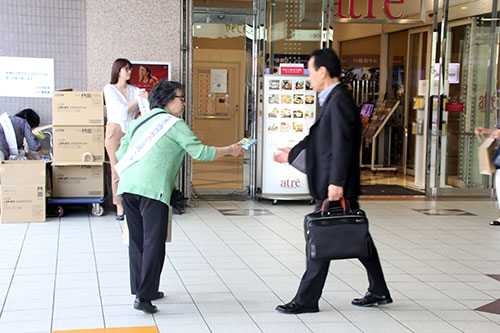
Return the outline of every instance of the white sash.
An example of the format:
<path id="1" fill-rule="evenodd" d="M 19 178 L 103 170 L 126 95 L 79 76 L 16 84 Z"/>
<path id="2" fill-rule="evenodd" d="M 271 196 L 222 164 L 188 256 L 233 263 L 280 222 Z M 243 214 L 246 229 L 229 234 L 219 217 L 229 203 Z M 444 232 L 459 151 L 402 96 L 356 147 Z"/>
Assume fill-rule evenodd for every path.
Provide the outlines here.
<path id="1" fill-rule="evenodd" d="M 7 143 L 9 147 L 9 151 L 10 155 L 18 155 L 19 153 L 17 145 L 17 141 L 16 136 L 12 122 L 6 112 L 4 112 L 0 117 L 0 123 L 3 129 Z"/>
<path id="2" fill-rule="evenodd" d="M 176 117 L 169 114 L 165 114 L 160 116 L 146 131 L 133 146 L 128 149 L 123 157 L 118 162 L 115 166 L 115 169 L 119 175 L 128 167 L 141 159 L 155 144 L 179 119 Z"/>

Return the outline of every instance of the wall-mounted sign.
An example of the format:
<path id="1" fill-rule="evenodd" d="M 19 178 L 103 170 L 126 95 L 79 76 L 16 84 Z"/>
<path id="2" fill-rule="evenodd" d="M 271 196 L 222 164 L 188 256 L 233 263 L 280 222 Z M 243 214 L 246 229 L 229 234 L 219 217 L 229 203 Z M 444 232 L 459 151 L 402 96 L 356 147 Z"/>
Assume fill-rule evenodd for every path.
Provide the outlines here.
<path id="1" fill-rule="evenodd" d="M 225 69 L 211 69 L 210 72 L 210 92 L 213 93 L 227 93 L 227 70 Z"/>
<path id="2" fill-rule="evenodd" d="M 425 8 L 426 0 L 334 0 L 332 8 L 334 22 L 380 23 L 400 23 L 413 24 L 425 22 Z M 318 10 L 316 2 L 310 1 L 302 1 L 301 20 L 304 22 L 320 22 L 316 14 Z M 415 19 L 407 17 L 418 17 Z"/>
<path id="3" fill-rule="evenodd" d="M 445 104 L 445 110 L 449 112 L 463 112 L 464 110 L 464 103 L 453 102 L 449 102 Z"/>
<path id="4" fill-rule="evenodd" d="M 38 58 L 4 57 L 0 57 L 0 96 L 13 97 L 25 97 L 52 98 L 52 94 L 54 90 L 54 59 Z"/>
<path id="5" fill-rule="evenodd" d="M 363 68 L 367 67 L 372 68 L 379 68 L 379 62 L 380 56 L 375 54 L 360 54 L 358 55 L 342 55 L 341 58 L 342 68 Z"/>
<path id="6" fill-rule="evenodd" d="M 460 63 L 449 63 L 448 68 L 448 79 L 450 84 L 458 84 L 460 80 Z"/>
<path id="7" fill-rule="evenodd" d="M 164 79 L 170 80 L 171 78 L 170 62 L 156 62 L 136 61 L 132 61 L 132 72 L 131 77 L 129 83 L 132 85 L 145 90 L 151 93 L 153 87 L 159 80 Z"/>

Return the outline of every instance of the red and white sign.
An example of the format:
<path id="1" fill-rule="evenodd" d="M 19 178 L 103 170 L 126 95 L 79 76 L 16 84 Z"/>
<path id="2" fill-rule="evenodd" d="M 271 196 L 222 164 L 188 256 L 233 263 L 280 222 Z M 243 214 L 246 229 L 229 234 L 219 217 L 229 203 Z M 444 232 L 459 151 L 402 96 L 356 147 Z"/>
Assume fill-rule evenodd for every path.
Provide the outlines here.
<path id="1" fill-rule="evenodd" d="M 280 64 L 280 74 L 283 75 L 304 75 L 304 65 L 302 64 L 294 64 L 288 63 L 290 64 L 284 63 L 286 64 Z"/>
<path id="2" fill-rule="evenodd" d="M 452 102 L 447 102 L 445 106 L 445 110 L 449 112 L 463 112 L 464 110 L 464 103 Z"/>

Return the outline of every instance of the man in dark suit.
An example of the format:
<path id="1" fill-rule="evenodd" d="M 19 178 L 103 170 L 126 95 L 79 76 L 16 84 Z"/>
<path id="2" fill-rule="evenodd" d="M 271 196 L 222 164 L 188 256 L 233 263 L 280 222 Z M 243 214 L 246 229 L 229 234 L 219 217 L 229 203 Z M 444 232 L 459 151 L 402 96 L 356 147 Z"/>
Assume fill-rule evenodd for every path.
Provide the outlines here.
<path id="1" fill-rule="evenodd" d="M 318 210 L 324 198 L 337 202 L 343 197 L 349 201 L 351 209 L 359 208 L 358 201 L 360 189 L 359 153 L 361 138 L 361 122 L 359 112 L 352 98 L 340 82 L 341 68 L 339 58 L 331 48 L 313 51 L 308 63 L 309 77 L 313 88 L 319 95 L 320 110 L 317 118 L 308 135 L 299 143 L 291 149 L 287 148 L 281 149 L 281 153 L 275 156 L 274 160 L 281 163 L 288 162 L 300 169 L 304 169 L 304 161 L 310 193 L 316 200 Z M 318 304 L 327 277 L 330 261 L 307 260 L 307 266 L 296 295 L 292 301 L 286 304 L 277 306 L 276 310 L 284 313 L 293 314 L 319 311 Z M 369 285 L 368 292 L 361 298 L 352 300 L 352 304 L 358 306 L 367 306 L 388 304 L 392 302 L 384 277 L 376 248 L 372 243 L 371 256 L 360 260 L 368 272 Z"/>

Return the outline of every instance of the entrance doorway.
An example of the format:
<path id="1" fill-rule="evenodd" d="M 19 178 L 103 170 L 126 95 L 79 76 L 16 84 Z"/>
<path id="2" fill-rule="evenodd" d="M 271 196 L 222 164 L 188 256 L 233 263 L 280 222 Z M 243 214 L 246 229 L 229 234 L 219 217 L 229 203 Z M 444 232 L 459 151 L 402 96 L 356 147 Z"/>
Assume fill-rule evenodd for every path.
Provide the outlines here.
<path id="1" fill-rule="evenodd" d="M 431 175 L 438 171 L 437 196 L 447 195 L 451 196 L 467 194 L 474 195 L 490 194 L 492 177 L 482 176 L 479 171 L 478 164 L 478 142 L 474 133 L 474 128 L 485 124 L 486 95 L 489 68 L 490 30 L 490 22 L 478 18 L 458 21 L 448 23 L 446 57 L 444 72 L 444 94 L 447 98 L 444 104 L 442 115 L 443 130 L 440 142 L 439 166 L 430 170 Z M 492 82 L 497 82 L 498 65 L 495 61 L 491 66 L 492 76 Z M 490 114 L 490 124 L 495 124 L 495 111 Z M 498 53 L 498 42 L 492 51 L 496 60 Z M 491 86 L 491 96 L 496 96 L 496 86 Z M 496 97 L 492 101 L 492 109 L 497 110 Z"/>
<path id="2" fill-rule="evenodd" d="M 224 8 L 193 7 L 192 41 L 192 85 L 193 89 L 192 124 L 193 132 L 204 144 L 212 146 L 226 146 L 237 142 L 247 134 L 248 126 L 247 113 L 250 103 L 247 95 L 252 79 L 251 63 L 253 46 L 253 39 L 246 37 L 251 35 L 253 15 L 252 10 Z M 227 156 L 209 163 L 192 160 L 191 189 L 194 195 L 243 194 L 248 195 L 250 180 L 250 153 L 236 158 Z"/>

